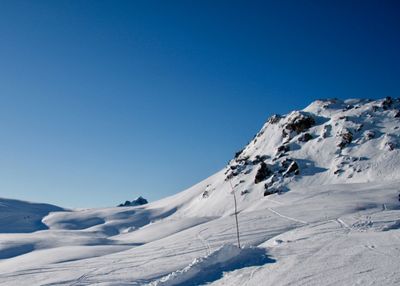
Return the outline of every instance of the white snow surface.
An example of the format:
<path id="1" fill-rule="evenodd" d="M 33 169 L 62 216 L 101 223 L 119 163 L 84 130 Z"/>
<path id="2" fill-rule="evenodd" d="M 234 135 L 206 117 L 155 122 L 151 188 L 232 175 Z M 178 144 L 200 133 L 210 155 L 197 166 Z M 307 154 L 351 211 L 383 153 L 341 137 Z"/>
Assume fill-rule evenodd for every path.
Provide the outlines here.
<path id="1" fill-rule="evenodd" d="M 0 198 L 0 285 L 256 285 L 400 285 L 400 162 L 399 99 L 365 100 L 353 99 L 348 101 L 332 100 L 321 100 L 314 102 L 303 110 L 271 118 L 247 146 L 222 170 L 181 193 L 144 206 L 70 210 L 46 204 L 39 204 Z M 238 249 L 234 216 L 234 206 L 231 183 L 236 194 L 242 248 Z M 255 175 L 261 167 L 262 160 L 270 171 L 256 184 Z M 311 126 L 292 127 L 306 117 L 314 118 Z M 352 139 L 341 145 L 344 137 L 350 133 Z M 287 168 L 298 165 L 298 175 Z M 305 132 L 311 136 L 303 141 Z"/>

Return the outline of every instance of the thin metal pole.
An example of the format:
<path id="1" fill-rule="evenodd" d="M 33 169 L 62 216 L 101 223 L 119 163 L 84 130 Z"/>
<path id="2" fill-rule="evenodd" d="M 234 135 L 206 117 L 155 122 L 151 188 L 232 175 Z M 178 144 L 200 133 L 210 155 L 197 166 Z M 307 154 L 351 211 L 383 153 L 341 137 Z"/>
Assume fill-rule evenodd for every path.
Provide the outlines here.
<path id="1" fill-rule="evenodd" d="M 231 180 L 229 180 L 233 195 L 234 199 L 235 213 L 236 228 L 237 234 L 237 239 L 239 250 L 241 247 L 240 243 L 239 228 L 238 218 L 237 213 L 238 215 L 237 208 L 237 204 L 236 195 L 233 187 L 232 184 Z"/>

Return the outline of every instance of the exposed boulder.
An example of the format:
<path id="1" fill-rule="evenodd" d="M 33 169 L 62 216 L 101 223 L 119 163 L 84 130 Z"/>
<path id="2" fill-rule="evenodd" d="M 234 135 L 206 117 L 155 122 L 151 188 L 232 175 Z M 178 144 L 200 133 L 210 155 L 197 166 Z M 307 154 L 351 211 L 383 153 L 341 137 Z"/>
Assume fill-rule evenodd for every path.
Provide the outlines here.
<path id="1" fill-rule="evenodd" d="M 235 159 L 235 160 L 237 163 L 246 165 L 252 162 L 250 161 L 249 160 L 249 156 L 240 156 L 236 158 Z"/>
<path id="2" fill-rule="evenodd" d="M 250 191 L 246 189 L 246 190 L 241 191 L 241 194 L 242 196 L 246 194 L 250 193 Z"/>
<path id="3" fill-rule="evenodd" d="M 259 169 L 258 170 L 255 177 L 255 184 L 257 184 L 264 180 L 269 176 L 273 173 L 272 172 L 268 167 L 266 163 L 262 162 Z"/>
<path id="4" fill-rule="evenodd" d="M 397 110 L 394 116 L 396 118 L 400 118 L 400 110 Z"/>
<path id="5" fill-rule="evenodd" d="M 313 139 L 313 136 L 309 133 L 305 133 L 301 135 L 298 139 L 299 142 L 307 142 Z"/>
<path id="6" fill-rule="evenodd" d="M 267 196 L 278 193 L 280 194 L 282 191 L 282 189 L 278 187 L 274 187 L 273 189 L 271 184 L 265 184 L 264 187 L 264 191 L 263 195 L 266 196 Z"/>
<path id="7" fill-rule="evenodd" d="M 329 125 L 324 125 L 324 126 L 321 136 L 323 137 L 321 138 L 325 138 L 329 137 L 330 134 L 332 129 L 332 126 L 328 124 Z"/>
<path id="8" fill-rule="evenodd" d="M 228 173 L 225 179 L 225 181 L 227 181 L 238 175 L 238 173 L 234 171 L 233 171 L 229 173 Z"/>
<path id="9" fill-rule="evenodd" d="M 290 131 L 286 129 L 283 129 L 282 132 L 282 136 L 283 138 L 290 137 Z"/>
<path id="10" fill-rule="evenodd" d="M 270 188 L 278 181 L 280 180 L 276 177 L 278 176 L 274 174 L 275 175 L 270 176 L 264 185 L 265 190 L 269 189 Z"/>
<path id="11" fill-rule="evenodd" d="M 118 207 L 122 207 L 135 206 L 143 205 L 148 203 L 148 201 L 141 196 L 138 197 L 138 198 L 132 201 L 125 201 L 125 203 L 118 205 Z"/>
<path id="12" fill-rule="evenodd" d="M 336 175 L 338 175 L 343 172 L 343 170 L 339 168 L 335 170 L 334 173 Z"/>
<path id="13" fill-rule="evenodd" d="M 291 132 L 295 132 L 299 134 L 307 130 L 313 126 L 315 125 L 315 120 L 312 116 L 302 112 L 293 112 L 289 117 L 288 123 L 284 126 L 284 130 L 290 131 L 283 134 L 288 134 Z"/>
<path id="14" fill-rule="evenodd" d="M 385 110 L 389 109 L 393 104 L 393 99 L 390 97 L 386 97 L 382 102 L 381 107 Z"/>
<path id="15" fill-rule="evenodd" d="M 227 181 L 232 178 L 238 175 L 246 170 L 252 163 L 249 159 L 248 161 L 248 157 L 244 157 L 246 158 L 239 158 L 234 161 L 231 161 L 229 166 L 228 164 L 227 172 L 226 170 L 225 174 L 227 175 L 225 179 L 225 181 Z"/>
<path id="16" fill-rule="evenodd" d="M 337 145 L 341 150 L 351 143 L 353 139 L 353 135 L 352 132 L 346 129 L 345 130 L 344 129 L 340 135 L 340 141 Z"/>
<path id="17" fill-rule="evenodd" d="M 282 116 L 278 114 L 275 114 L 271 116 L 267 121 L 267 122 L 271 124 L 275 124 L 279 122 L 282 118 Z"/>
<path id="18" fill-rule="evenodd" d="M 374 138 L 375 138 L 376 135 L 374 131 L 370 130 L 368 130 L 365 134 L 364 136 L 366 140 L 370 140 Z"/>
<path id="19" fill-rule="evenodd" d="M 300 174 L 300 170 L 299 166 L 296 161 L 292 161 L 286 170 L 283 174 L 284 177 L 289 175 L 293 173 L 296 175 L 299 175 Z"/>
<path id="20" fill-rule="evenodd" d="M 392 142 L 388 142 L 384 144 L 387 146 L 387 147 L 389 151 L 393 151 L 396 147 L 396 144 Z"/>
<path id="21" fill-rule="evenodd" d="M 238 167 L 238 165 L 231 165 L 228 167 L 232 170 L 236 170 Z"/>
<path id="22" fill-rule="evenodd" d="M 267 196 L 277 193 L 278 191 L 274 189 L 270 189 L 272 190 L 265 190 L 264 192 L 264 196 Z"/>
<path id="23" fill-rule="evenodd" d="M 342 110 L 343 112 L 346 111 L 353 109 L 354 107 L 355 106 L 349 104 L 345 106 Z"/>
<path id="24" fill-rule="evenodd" d="M 236 159 L 237 158 L 243 153 L 244 149 L 242 149 L 236 152 L 235 153 L 234 158 Z"/>
<path id="25" fill-rule="evenodd" d="M 286 144 L 285 144 L 283 145 L 282 145 L 277 148 L 277 153 L 286 153 L 286 152 L 290 151 L 290 146 Z"/>
<path id="26" fill-rule="evenodd" d="M 284 160 L 280 162 L 280 164 L 283 169 L 280 170 L 283 170 L 279 172 L 281 173 L 284 172 L 290 165 L 293 161 L 293 159 L 289 158 L 288 158 L 284 159 Z"/>
<path id="27" fill-rule="evenodd" d="M 269 156 L 265 155 L 256 155 L 254 161 L 253 159 L 252 164 L 254 164 L 255 165 L 265 161 L 265 160 L 269 158 Z"/>

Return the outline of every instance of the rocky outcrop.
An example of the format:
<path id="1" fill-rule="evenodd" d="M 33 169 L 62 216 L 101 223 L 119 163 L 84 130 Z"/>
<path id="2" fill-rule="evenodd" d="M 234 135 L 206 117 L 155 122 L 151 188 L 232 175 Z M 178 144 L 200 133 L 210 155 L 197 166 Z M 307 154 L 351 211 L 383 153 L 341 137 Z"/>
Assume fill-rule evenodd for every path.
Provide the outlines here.
<path id="1" fill-rule="evenodd" d="M 283 176 L 285 177 L 293 173 L 293 174 L 298 175 L 300 174 L 300 170 L 299 166 L 296 161 L 292 161 L 288 167 L 287 168 L 285 172 L 283 172 Z"/>
<path id="2" fill-rule="evenodd" d="M 225 179 L 225 181 L 227 181 L 238 175 L 246 170 L 248 171 L 251 170 L 250 165 L 253 165 L 253 162 L 246 156 L 242 156 L 230 162 L 230 165 L 228 165 L 228 168 L 225 173 L 227 175 Z"/>
<path id="3" fill-rule="evenodd" d="M 265 161 L 265 160 L 269 158 L 267 155 L 256 155 L 254 161 L 253 159 L 252 164 L 256 165 L 260 163 Z"/>
<path id="4" fill-rule="evenodd" d="M 351 143 L 353 139 L 353 135 L 352 132 L 346 129 L 345 130 L 344 129 L 340 135 L 339 134 L 340 139 L 339 143 L 337 145 L 341 150 Z"/>
<path id="5" fill-rule="evenodd" d="M 141 196 L 138 197 L 138 198 L 132 201 L 125 201 L 125 203 L 122 203 L 118 205 L 118 207 L 122 207 L 135 206 L 143 205 L 148 203 L 148 201 Z"/>
<path id="6" fill-rule="evenodd" d="M 246 189 L 242 191 L 241 190 L 241 194 L 242 196 L 250 193 L 250 191 Z"/>
<path id="7" fill-rule="evenodd" d="M 275 124 L 279 122 L 282 118 L 282 116 L 277 114 L 275 114 L 271 116 L 267 121 L 267 122 L 271 124 Z"/>
<path id="8" fill-rule="evenodd" d="M 396 144 L 393 142 L 386 142 L 385 145 L 389 151 L 392 151 L 396 149 Z"/>
<path id="9" fill-rule="evenodd" d="M 280 146 L 277 148 L 277 154 L 281 153 L 285 153 L 289 151 L 290 151 L 290 149 L 289 145 L 285 144 Z"/>
<path id="10" fill-rule="evenodd" d="M 370 130 L 368 130 L 365 134 L 365 136 L 364 136 L 366 140 L 370 140 L 374 138 L 376 137 L 374 136 L 376 136 L 374 131 Z"/>
<path id="11" fill-rule="evenodd" d="M 277 115 L 271 116 L 254 139 L 242 150 L 237 152 L 225 170 L 226 180 L 232 179 L 240 195 L 250 197 L 257 196 L 253 190 L 258 190 L 261 196 L 273 194 L 278 190 L 283 193 L 289 190 L 288 186 L 292 183 L 305 181 L 302 176 L 309 177 L 330 170 L 325 176 L 332 176 L 333 181 L 341 182 L 348 178 L 362 179 L 364 171 L 372 169 L 367 162 L 347 160 L 346 156 L 355 155 L 370 160 L 370 156 L 375 157 L 380 154 L 370 154 L 366 151 L 376 147 L 385 152 L 391 152 L 394 156 L 400 147 L 400 142 L 398 133 L 400 129 L 400 99 L 385 98 L 378 100 L 352 99 L 344 101 L 340 100 L 316 101 L 301 111 L 295 111 L 283 116 Z M 204 196 L 211 195 L 206 192 Z"/>
<path id="12" fill-rule="evenodd" d="M 263 194 L 265 196 L 267 196 L 277 193 L 278 191 L 274 189 L 270 189 L 272 190 L 265 190 Z"/>
<path id="13" fill-rule="evenodd" d="M 322 138 L 326 138 L 329 137 L 330 134 L 332 129 L 332 126 L 328 124 L 329 125 L 324 125 L 323 130 L 321 136 Z"/>
<path id="14" fill-rule="evenodd" d="M 313 136 L 309 133 L 305 133 L 301 135 L 298 139 L 299 142 L 307 142 L 313 139 Z"/>
<path id="15" fill-rule="evenodd" d="M 242 149 L 236 152 L 235 153 L 234 158 L 236 159 L 237 158 L 243 153 L 244 149 Z"/>
<path id="16" fill-rule="evenodd" d="M 263 181 L 269 176 L 273 173 L 272 172 L 268 167 L 266 163 L 262 162 L 259 169 L 258 170 L 255 177 L 254 183 L 257 184 Z"/>
<path id="17" fill-rule="evenodd" d="M 310 115 L 306 113 L 302 112 L 293 112 L 289 117 L 288 122 L 284 125 L 283 134 L 284 137 L 288 136 L 291 132 L 295 132 L 298 134 L 302 133 L 310 128 L 315 125 L 315 119 Z"/>
<path id="18" fill-rule="evenodd" d="M 384 110 L 386 110 L 392 107 L 393 103 L 393 99 L 391 97 L 387 97 L 382 101 L 381 106 Z"/>

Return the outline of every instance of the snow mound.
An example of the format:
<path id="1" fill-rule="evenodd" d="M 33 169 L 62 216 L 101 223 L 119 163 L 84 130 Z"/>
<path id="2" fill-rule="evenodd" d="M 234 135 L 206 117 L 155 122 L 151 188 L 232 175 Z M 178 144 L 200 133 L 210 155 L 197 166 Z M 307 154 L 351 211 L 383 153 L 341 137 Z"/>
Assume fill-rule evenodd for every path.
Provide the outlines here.
<path id="1" fill-rule="evenodd" d="M 46 216 L 51 212 L 55 212 L 64 211 L 64 209 L 60 207 L 48 204 L 27 202 L 23 201 L 10 199 L 0 198 L 0 233 L 29 233 L 41 230 L 44 230 L 48 228 L 43 222 L 42 224 L 42 219 Z"/>
<path id="2" fill-rule="evenodd" d="M 230 244 L 226 244 L 208 255 L 200 258 L 196 258 L 193 262 L 183 269 L 173 272 L 166 276 L 149 284 L 151 286 L 172 286 L 183 285 L 188 286 L 193 285 L 199 285 L 217 280 L 222 277 L 224 272 L 228 272 L 247 267 L 254 266 L 258 266 L 275 261 L 267 257 L 265 249 L 261 248 L 251 247 L 239 248 L 236 246 Z"/>

